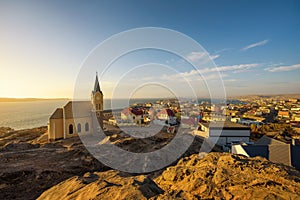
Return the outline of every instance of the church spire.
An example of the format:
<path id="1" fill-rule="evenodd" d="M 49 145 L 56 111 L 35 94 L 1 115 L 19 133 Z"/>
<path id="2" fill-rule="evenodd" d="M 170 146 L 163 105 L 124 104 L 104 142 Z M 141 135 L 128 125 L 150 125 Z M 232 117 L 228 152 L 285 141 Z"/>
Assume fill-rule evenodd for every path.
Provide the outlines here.
<path id="1" fill-rule="evenodd" d="M 98 78 L 98 74 L 96 71 L 96 78 L 94 88 L 93 93 L 96 93 L 98 90 L 102 95 L 102 91 L 101 91 L 99 82 Z"/>

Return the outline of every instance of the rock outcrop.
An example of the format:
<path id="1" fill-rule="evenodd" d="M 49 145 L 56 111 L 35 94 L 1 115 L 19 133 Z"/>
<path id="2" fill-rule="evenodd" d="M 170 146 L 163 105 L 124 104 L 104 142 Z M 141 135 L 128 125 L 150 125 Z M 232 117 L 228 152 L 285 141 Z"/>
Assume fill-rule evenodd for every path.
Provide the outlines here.
<path id="1" fill-rule="evenodd" d="M 258 157 L 252 158 L 248 158 L 241 155 L 235 155 L 227 153 L 210 153 L 202 158 L 197 155 L 193 155 L 182 159 L 174 166 L 168 168 L 159 176 L 154 180 L 166 193 L 159 195 L 156 199 L 217 199 L 299 199 L 300 195 L 300 172 L 291 167 L 275 164 L 263 158 Z"/>
<path id="2" fill-rule="evenodd" d="M 71 138 L 67 140 L 63 140 L 52 143 L 41 143 L 37 140 L 46 133 L 47 127 L 16 131 L 14 131 L 6 135 L 2 134 L 1 141 L 5 141 L 0 147 L 0 199 L 35 199 L 45 190 L 67 179 L 76 175 L 82 175 L 87 172 L 94 171 L 108 170 L 108 168 L 92 157 L 82 144 L 79 138 Z"/>
<path id="3" fill-rule="evenodd" d="M 116 199 L 116 200 L 123 199 L 148 199 L 159 194 L 163 192 L 152 180 L 144 175 L 134 176 L 130 176 L 111 170 L 105 172 L 87 173 L 83 176 L 80 177 L 78 176 L 73 177 L 59 184 L 44 192 L 38 199 L 42 200 L 67 199 L 109 199 L 111 200 Z"/>
<path id="4" fill-rule="evenodd" d="M 239 155 L 234 155 L 227 153 L 208 153 L 210 154 L 200 156 L 196 154 L 183 158 L 174 166 L 169 167 L 160 174 L 154 178 L 155 173 L 146 175 L 135 176 L 127 174 L 123 174 L 112 170 L 80 176 L 73 177 L 49 189 L 42 194 L 38 199 L 80 199 L 84 197 L 88 199 L 299 199 L 300 195 L 300 172 L 291 167 L 272 163 L 261 157 L 249 158 Z"/>
<path id="5" fill-rule="evenodd" d="M 226 153 L 197 154 L 203 141 L 198 136 L 181 158 L 166 169 L 142 175 L 135 175 L 111 170 L 92 157 L 82 144 L 78 137 L 47 143 L 44 138 L 47 127 L 32 129 L 15 131 L 13 130 L 5 131 L 0 134 L 0 199 L 56 199 L 179 199 L 300 199 L 300 172 L 291 167 L 270 162 L 262 157 L 248 158 L 243 156 Z M 113 133 L 107 136 L 110 142 L 128 151 L 138 152 L 142 149 L 147 152 L 161 148 L 172 139 L 172 135 L 162 134 L 151 138 L 139 140 Z M 217 146 L 213 150 L 218 151 Z"/>

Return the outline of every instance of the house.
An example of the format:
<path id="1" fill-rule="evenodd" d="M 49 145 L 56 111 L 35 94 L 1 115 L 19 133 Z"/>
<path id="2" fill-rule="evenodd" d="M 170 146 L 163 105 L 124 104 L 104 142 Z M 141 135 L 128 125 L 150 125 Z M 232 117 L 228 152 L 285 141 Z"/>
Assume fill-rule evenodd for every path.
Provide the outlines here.
<path id="1" fill-rule="evenodd" d="M 241 118 L 231 118 L 231 121 L 237 123 L 238 123 L 249 126 L 252 124 L 259 126 L 260 125 L 264 124 L 264 123 L 259 121 L 247 119 Z"/>
<path id="2" fill-rule="evenodd" d="M 263 117 L 254 116 L 248 115 L 243 115 L 243 118 L 246 119 L 247 119 L 258 122 L 264 122 L 265 120 L 265 118 Z"/>
<path id="3" fill-rule="evenodd" d="M 289 115 L 289 111 L 279 111 L 278 113 L 278 117 L 282 119 L 283 118 L 289 118 L 290 116 Z"/>
<path id="4" fill-rule="evenodd" d="M 300 148 L 299 141 L 294 139 L 293 140 L 292 144 L 288 144 L 272 138 L 265 136 L 263 136 L 263 137 L 253 144 L 243 144 L 239 143 L 237 144 L 233 144 L 232 147 L 231 152 L 235 154 L 240 154 L 244 155 L 248 157 L 252 157 L 259 156 L 264 157 L 268 159 L 273 162 L 278 163 L 284 164 L 289 166 L 293 166 L 297 169 L 300 170 Z"/>
<path id="5" fill-rule="evenodd" d="M 144 111 L 142 109 L 136 108 L 126 108 L 121 111 L 121 118 L 122 122 L 133 123 L 137 124 L 141 124 L 144 123 Z"/>
<path id="6" fill-rule="evenodd" d="M 57 108 L 51 116 L 50 116 L 48 124 L 48 139 L 51 141 L 60 139 L 64 139 L 76 136 L 79 134 L 90 133 L 96 131 L 98 131 L 101 127 L 103 131 L 103 94 L 101 90 L 97 74 L 96 77 L 95 84 L 91 96 L 91 101 L 70 101 L 65 105 L 61 108 Z"/>
<path id="7" fill-rule="evenodd" d="M 297 114 L 293 116 L 293 121 L 298 122 L 300 122 L 300 114 Z"/>
<path id="8" fill-rule="evenodd" d="M 238 115 L 239 111 L 235 110 L 231 110 L 225 109 L 223 111 L 223 116 L 225 113 L 226 116 L 230 116 L 234 117 Z"/>
<path id="9" fill-rule="evenodd" d="M 155 119 L 156 114 L 156 110 L 155 109 L 151 107 L 148 111 L 148 118 L 151 120 Z"/>
<path id="10" fill-rule="evenodd" d="M 197 117 L 196 119 L 189 117 L 181 117 L 180 124 L 182 128 L 186 128 L 193 129 L 198 128 L 196 127 L 197 125 Z"/>
<path id="11" fill-rule="evenodd" d="M 230 145 L 232 141 L 249 142 L 250 134 L 250 128 L 251 127 L 240 124 L 235 123 L 228 121 L 221 121 L 215 122 L 211 121 L 213 122 L 200 122 L 199 125 L 198 132 L 200 133 L 195 133 L 202 136 L 221 146 Z"/>
<path id="12" fill-rule="evenodd" d="M 163 109 L 156 114 L 158 115 L 156 115 L 158 120 L 161 120 L 166 122 L 166 124 L 174 125 L 177 124 L 176 117 L 174 113 L 171 109 Z"/>

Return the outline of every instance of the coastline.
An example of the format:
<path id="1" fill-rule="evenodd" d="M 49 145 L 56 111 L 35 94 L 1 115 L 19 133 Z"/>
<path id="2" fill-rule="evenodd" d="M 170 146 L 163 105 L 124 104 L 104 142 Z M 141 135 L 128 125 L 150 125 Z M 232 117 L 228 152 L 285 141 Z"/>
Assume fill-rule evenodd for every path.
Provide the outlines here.
<path id="1" fill-rule="evenodd" d="M 69 98 L 10 98 L 0 97 L 0 103 L 11 102 L 26 102 L 41 101 L 53 101 L 64 100 L 68 101 L 66 100 L 72 100 Z"/>

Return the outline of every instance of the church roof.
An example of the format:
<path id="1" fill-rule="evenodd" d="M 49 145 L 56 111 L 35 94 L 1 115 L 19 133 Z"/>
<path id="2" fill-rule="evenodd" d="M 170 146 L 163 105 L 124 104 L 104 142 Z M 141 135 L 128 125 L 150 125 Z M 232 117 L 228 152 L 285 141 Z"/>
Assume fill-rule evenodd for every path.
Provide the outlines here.
<path id="1" fill-rule="evenodd" d="M 62 119 L 63 117 L 63 109 L 61 108 L 57 108 L 54 112 L 50 117 L 50 119 Z"/>
<path id="2" fill-rule="evenodd" d="M 91 117 L 92 105 L 90 101 L 70 101 L 63 107 L 64 109 L 65 119 L 79 118 L 86 117 Z"/>
<path id="3" fill-rule="evenodd" d="M 100 88 L 100 84 L 98 78 L 98 74 L 96 74 L 96 77 L 94 87 L 93 93 L 100 92 L 102 95 L 102 92 Z"/>

